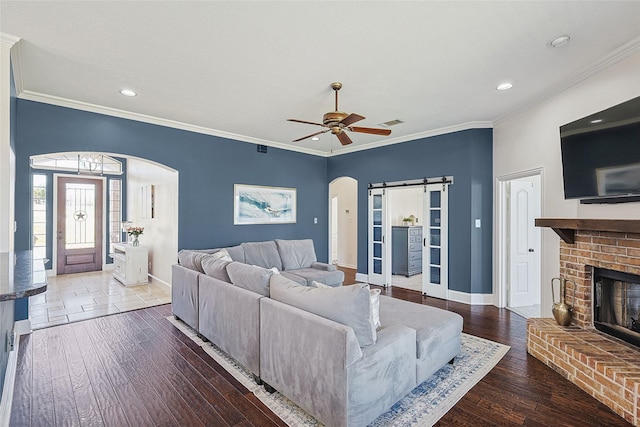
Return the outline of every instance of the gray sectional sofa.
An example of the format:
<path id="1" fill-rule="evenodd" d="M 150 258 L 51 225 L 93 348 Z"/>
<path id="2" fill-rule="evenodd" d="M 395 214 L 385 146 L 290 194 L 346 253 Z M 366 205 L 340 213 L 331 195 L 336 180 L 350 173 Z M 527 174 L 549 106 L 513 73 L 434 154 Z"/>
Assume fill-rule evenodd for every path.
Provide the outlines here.
<path id="1" fill-rule="evenodd" d="M 459 353 L 463 319 L 457 314 L 431 307 L 379 296 L 379 308 L 368 287 L 361 284 L 334 287 L 317 284 L 306 286 L 274 270 L 238 262 L 222 256 L 218 261 L 202 260 L 210 274 L 199 273 L 195 291 L 187 289 L 192 275 L 184 270 L 195 271 L 180 265 L 173 266 L 173 313 L 247 368 L 260 380 L 282 393 L 327 426 L 366 426 Z M 224 264 L 225 276 L 207 264 Z M 374 319 L 379 311 L 380 326 L 376 328 Z"/>

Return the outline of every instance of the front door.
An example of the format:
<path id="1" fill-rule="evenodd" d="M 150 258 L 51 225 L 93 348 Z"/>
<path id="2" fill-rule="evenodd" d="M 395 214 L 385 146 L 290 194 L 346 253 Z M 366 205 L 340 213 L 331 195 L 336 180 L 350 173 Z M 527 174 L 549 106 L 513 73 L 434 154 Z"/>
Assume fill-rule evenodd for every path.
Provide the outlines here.
<path id="1" fill-rule="evenodd" d="M 535 227 L 535 218 L 540 216 L 540 211 L 537 181 L 533 177 L 528 179 L 510 181 L 510 272 L 509 307 L 533 306 L 540 303 L 539 253 L 540 241 L 540 230 Z"/>
<path id="2" fill-rule="evenodd" d="M 102 179 L 59 177 L 57 181 L 57 274 L 66 274 L 102 270 L 102 264 L 103 183 Z"/>

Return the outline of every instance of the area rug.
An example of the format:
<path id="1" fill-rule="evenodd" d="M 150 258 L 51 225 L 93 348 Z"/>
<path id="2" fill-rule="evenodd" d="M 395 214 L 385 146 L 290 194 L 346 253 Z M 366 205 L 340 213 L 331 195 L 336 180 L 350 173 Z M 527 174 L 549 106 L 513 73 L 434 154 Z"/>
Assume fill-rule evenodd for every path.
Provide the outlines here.
<path id="1" fill-rule="evenodd" d="M 385 427 L 432 426 L 496 365 L 511 347 L 488 340 L 462 333 L 462 353 L 457 356 L 453 365 L 448 364 L 398 402 L 387 412 L 374 421 L 370 426 Z M 215 346 L 198 338 L 197 333 L 183 322 L 175 320 L 173 316 L 166 318 L 177 328 L 190 338 L 249 390 L 288 425 L 294 427 L 322 426 L 323 425 L 277 391 L 271 395 L 254 381 L 252 374 Z"/>

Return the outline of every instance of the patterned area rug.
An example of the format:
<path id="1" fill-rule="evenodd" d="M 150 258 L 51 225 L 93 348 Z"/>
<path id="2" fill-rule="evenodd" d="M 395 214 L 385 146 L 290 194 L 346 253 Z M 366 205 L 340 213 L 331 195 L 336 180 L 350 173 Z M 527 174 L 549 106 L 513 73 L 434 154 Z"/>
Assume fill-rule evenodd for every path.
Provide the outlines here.
<path id="1" fill-rule="evenodd" d="M 378 427 L 432 426 L 450 409 L 500 361 L 511 347 L 462 333 L 462 353 L 457 356 L 453 365 L 448 364 L 398 402 L 387 412 L 383 414 L 370 425 Z M 229 372 L 287 424 L 292 427 L 323 426 L 321 424 L 284 396 L 277 392 L 270 394 L 255 382 L 252 375 L 235 361 L 215 346 L 198 338 L 196 332 L 185 324 L 169 316 L 168 320 L 200 346 L 215 360 Z"/>

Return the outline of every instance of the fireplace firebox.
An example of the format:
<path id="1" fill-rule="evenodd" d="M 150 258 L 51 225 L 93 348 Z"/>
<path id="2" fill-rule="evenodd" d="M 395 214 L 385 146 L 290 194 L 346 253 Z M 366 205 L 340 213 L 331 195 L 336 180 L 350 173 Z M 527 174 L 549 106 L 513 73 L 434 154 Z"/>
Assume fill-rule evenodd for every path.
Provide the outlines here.
<path id="1" fill-rule="evenodd" d="M 602 332 L 616 337 L 636 346 L 640 347 L 640 276 L 622 272 L 600 268 L 594 268 L 593 281 L 593 323 L 595 328 Z"/>

